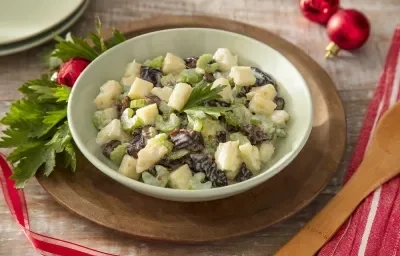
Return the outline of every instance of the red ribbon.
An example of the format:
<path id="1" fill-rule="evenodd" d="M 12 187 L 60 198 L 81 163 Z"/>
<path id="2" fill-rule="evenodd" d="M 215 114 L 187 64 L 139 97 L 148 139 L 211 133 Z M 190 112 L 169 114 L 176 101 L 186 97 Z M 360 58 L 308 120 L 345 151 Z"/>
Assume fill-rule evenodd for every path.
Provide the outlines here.
<path id="1" fill-rule="evenodd" d="M 43 255 L 78 256 L 116 256 L 115 254 L 111 254 L 92 249 L 81 245 L 40 234 L 30 230 L 28 210 L 25 199 L 24 193 L 22 189 L 18 190 L 14 187 L 15 182 L 9 178 L 12 174 L 12 169 L 6 160 L 4 155 L 0 154 L 0 180 L 1 186 L 5 200 L 11 213 L 19 224 L 23 229 L 25 234 L 33 246 L 39 253 Z"/>

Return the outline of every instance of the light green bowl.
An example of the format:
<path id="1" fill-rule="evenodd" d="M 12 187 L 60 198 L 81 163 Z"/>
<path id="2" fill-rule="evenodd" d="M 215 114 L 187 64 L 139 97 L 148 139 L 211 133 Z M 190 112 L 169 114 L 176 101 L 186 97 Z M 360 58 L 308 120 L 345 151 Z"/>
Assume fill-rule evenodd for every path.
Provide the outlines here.
<path id="1" fill-rule="evenodd" d="M 158 31 L 133 38 L 109 50 L 92 62 L 81 75 L 74 86 L 68 104 L 68 119 L 72 135 L 78 147 L 87 159 L 102 172 L 123 185 L 144 194 L 163 199 L 178 201 L 205 201 L 223 198 L 237 194 L 257 186 L 278 173 L 296 157 L 305 144 L 311 132 L 313 117 L 313 108 L 311 95 L 308 87 L 300 73 L 287 59 L 274 49 L 260 42 L 245 36 L 220 30 L 196 28 L 183 28 Z M 103 156 L 100 148 L 95 141 L 97 131 L 91 122 L 96 107 L 93 102 L 99 91 L 100 86 L 110 79 L 119 81 L 124 74 L 125 66 L 134 59 L 140 62 L 169 52 L 182 57 L 196 56 L 206 53 L 214 53 L 217 48 L 228 48 L 233 54 L 238 55 L 240 65 L 256 66 L 269 73 L 280 82 L 279 93 L 286 101 L 285 110 L 289 112 L 291 117 L 288 127 L 288 136 L 278 144 L 271 165 L 258 175 L 246 181 L 224 187 L 205 190 L 178 190 L 153 186 L 125 177 L 117 172 L 117 166 Z"/>

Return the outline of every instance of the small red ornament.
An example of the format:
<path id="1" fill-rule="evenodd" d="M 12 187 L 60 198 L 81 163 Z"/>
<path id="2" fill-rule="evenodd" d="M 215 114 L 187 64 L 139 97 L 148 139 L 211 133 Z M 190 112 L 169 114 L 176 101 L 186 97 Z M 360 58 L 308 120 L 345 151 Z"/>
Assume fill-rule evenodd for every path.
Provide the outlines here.
<path id="1" fill-rule="evenodd" d="M 352 9 L 344 9 L 346 10 L 341 10 L 332 16 L 327 25 L 327 32 L 331 42 L 326 48 L 326 57 L 336 56 L 341 49 L 352 50 L 359 48 L 366 42 L 369 37 L 370 33 L 370 24 L 366 16 L 360 12 L 356 10 Z"/>
<path id="2" fill-rule="evenodd" d="M 332 15 L 338 11 L 339 9 L 340 1 L 338 0 L 300 0 L 300 7 L 302 12 L 305 17 L 314 22 L 316 22 L 322 24 L 326 24 Z"/>
<path id="3" fill-rule="evenodd" d="M 84 59 L 80 58 L 73 58 L 62 64 L 58 72 L 57 79 L 57 83 L 65 85 L 71 87 L 74 85 L 79 76 L 82 72 L 89 64 L 90 62 Z"/>

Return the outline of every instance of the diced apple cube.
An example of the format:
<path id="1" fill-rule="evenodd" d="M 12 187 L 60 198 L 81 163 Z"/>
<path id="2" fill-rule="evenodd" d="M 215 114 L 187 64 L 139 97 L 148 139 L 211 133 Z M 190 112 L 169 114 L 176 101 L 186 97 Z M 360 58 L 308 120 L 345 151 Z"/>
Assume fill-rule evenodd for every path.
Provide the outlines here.
<path id="1" fill-rule="evenodd" d="M 277 105 L 271 100 L 269 99 L 264 98 L 262 95 L 258 94 L 256 94 L 252 99 L 249 104 L 249 110 L 257 114 L 261 114 L 266 116 L 270 116 L 274 111 Z"/>
<path id="2" fill-rule="evenodd" d="M 126 65 L 125 73 L 121 80 L 121 84 L 124 85 L 131 85 L 137 77 L 140 77 L 140 74 L 141 64 L 136 62 L 136 60 L 132 60 L 134 61 Z"/>
<path id="3" fill-rule="evenodd" d="M 275 150 L 274 145 L 270 142 L 263 142 L 259 147 L 259 149 L 260 159 L 262 163 L 266 163 L 271 159 L 273 155 Z"/>
<path id="4" fill-rule="evenodd" d="M 247 98 L 250 100 L 254 97 L 254 95 L 258 93 L 259 94 L 263 96 L 263 97 L 267 99 L 272 100 L 277 96 L 277 93 L 274 86 L 272 84 L 268 84 L 263 86 L 252 88 L 250 92 L 246 94 Z"/>
<path id="5" fill-rule="evenodd" d="M 213 57 L 213 58 L 219 65 L 219 69 L 222 71 L 226 71 L 230 70 L 233 66 L 237 66 L 238 64 L 238 60 L 237 56 L 232 55 L 232 54 L 228 49 L 224 48 L 219 48 L 215 53 Z"/>
<path id="6" fill-rule="evenodd" d="M 154 87 L 151 91 L 152 94 L 160 98 L 160 99 L 166 101 L 167 103 L 173 91 L 174 90 L 170 87 L 167 86 L 162 88 L 156 87 Z"/>
<path id="7" fill-rule="evenodd" d="M 157 105 L 156 103 L 149 105 L 141 108 L 136 111 L 136 116 L 140 118 L 143 122 L 143 125 L 150 125 L 155 123 L 157 115 L 159 114 L 158 110 Z"/>
<path id="8" fill-rule="evenodd" d="M 176 110 L 181 111 L 188 100 L 193 89 L 189 84 L 185 83 L 180 83 L 176 84 L 174 89 L 170 97 L 167 105 Z"/>
<path id="9" fill-rule="evenodd" d="M 132 84 L 129 92 L 128 93 L 128 97 L 131 99 L 142 99 L 149 94 L 153 88 L 153 84 L 152 83 L 137 77 Z"/>
<path id="10" fill-rule="evenodd" d="M 256 78 L 253 72 L 250 67 L 242 66 L 236 66 L 232 67 L 230 72 L 229 77 L 233 79 L 234 83 L 238 86 L 248 86 L 252 85 L 256 82 Z"/>
<path id="11" fill-rule="evenodd" d="M 191 178 L 192 180 L 192 173 L 188 165 L 186 164 L 171 172 L 169 178 L 169 184 L 171 188 L 178 189 L 189 189 Z"/>
<path id="12" fill-rule="evenodd" d="M 217 79 L 213 82 L 213 84 L 212 88 L 214 88 L 220 85 L 225 86 L 225 88 L 218 94 L 222 97 L 221 99 L 226 102 L 230 104 L 233 100 L 232 91 L 231 86 L 228 79 L 222 77 Z"/>
<path id="13" fill-rule="evenodd" d="M 215 155 L 215 160 L 219 169 L 224 171 L 227 172 L 238 172 L 236 171 L 240 168 L 241 162 L 239 152 L 239 141 L 230 141 L 223 143 L 219 143 Z"/>
<path id="14" fill-rule="evenodd" d="M 138 180 L 140 176 L 140 175 L 141 174 L 136 172 L 136 168 L 137 160 L 131 156 L 129 155 L 125 155 L 122 160 L 121 164 L 118 171 L 119 173 L 125 176 L 133 179 Z"/>
<path id="15" fill-rule="evenodd" d="M 112 140 L 118 140 L 122 142 L 125 142 L 129 140 L 129 137 L 123 130 L 119 119 L 114 119 L 102 129 L 101 129 L 97 135 L 96 141 L 98 145 L 103 145 L 111 141 Z"/>
<path id="16" fill-rule="evenodd" d="M 253 174 L 257 174 L 260 170 L 261 166 L 261 163 L 259 151 L 257 147 L 253 146 L 249 143 L 239 146 L 240 155 L 246 166 L 249 170 L 253 172 Z"/>
<path id="17" fill-rule="evenodd" d="M 159 143 L 154 143 L 150 145 L 146 145 L 146 147 L 142 149 L 138 152 L 138 157 L 136 167 L 136 171 L 137 173 L 141 173 L 152 167 L 168 153 L 168 149 L 163 144 Z"/>
<path id="18" fill-rule="evenodd" d="M 276 110 L 272 113 L 271 118 L 272 122 L 274 122 L 277 126 L 284 127 L 289 119 L 290 118 L 288 113 L 284 110 Z"/>
<path id="19" fill-rule="evenodd" d="M 109 80 L 111 81 L 108 81 L 100 87 L 100 92 L 94 101 L 97 109 L 105 109 L 109 108 L 113 106 L 116 100 L 121 93 L 122 92 L 122 88 L 118 82 L 114 80 Z"/>
<path id="20" fill-rule="evenodd" d="M 182 70 L 184 70 L 186 66 L 184 60 L 179 57 L 174 55 L 170 53 L 167 53 L 163 63 L 162 72 L 165 74 L 171 74 L 175 75 L 179 74 Z"/>

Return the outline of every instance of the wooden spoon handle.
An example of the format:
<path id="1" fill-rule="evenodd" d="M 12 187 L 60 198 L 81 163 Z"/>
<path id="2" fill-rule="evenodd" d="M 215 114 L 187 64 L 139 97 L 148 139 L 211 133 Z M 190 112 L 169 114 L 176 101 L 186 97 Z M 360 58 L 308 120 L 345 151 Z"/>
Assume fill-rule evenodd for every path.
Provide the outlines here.
<path id="1" fill-rule="evenodd" d="M 397 166 L 389 166 L 383 159 L 379 160 L 375 158 L 369 158 L 370 161 L 364 161 L 350 180 L 335 197 L 333 197 L 325 207 L 309 222 L 286 244 L 274 255 L 277 256 L 312 256 L 330 239 L 356 208 L 363 199 L 381 185 L 396 175 L 392 168 L 400 168 Z M 391 172 L 385 171 L 392 167 Z"/>

